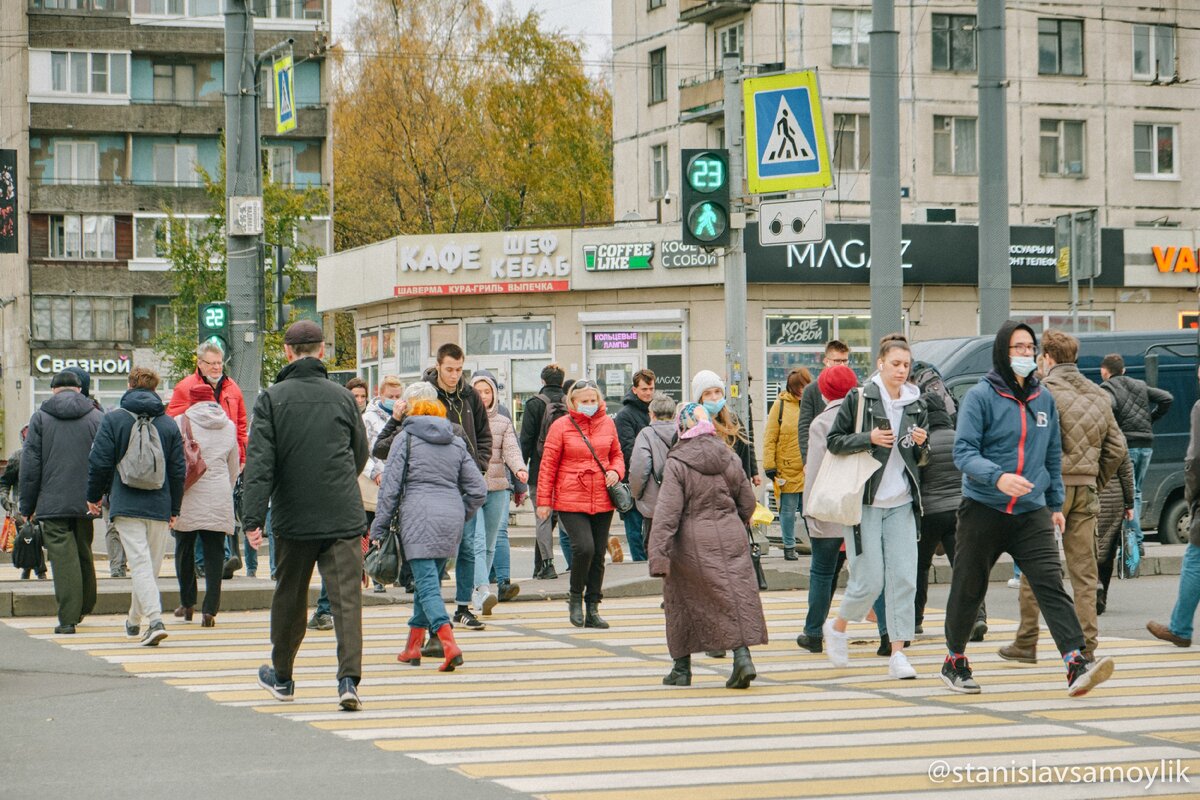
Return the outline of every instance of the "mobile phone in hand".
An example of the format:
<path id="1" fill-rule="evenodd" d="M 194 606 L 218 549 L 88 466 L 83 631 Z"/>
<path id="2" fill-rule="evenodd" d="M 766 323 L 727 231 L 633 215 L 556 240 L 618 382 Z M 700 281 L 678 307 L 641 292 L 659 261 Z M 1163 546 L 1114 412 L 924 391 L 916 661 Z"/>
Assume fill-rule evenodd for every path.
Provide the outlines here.
<path id="1" fill-rule="evenodd" d="M 891 424 L 889 419 L 885 417 L 886 418 L 876 418 L 875 422 L 875 426 L 880 429 L 886 431 L 891 431 Z"/>

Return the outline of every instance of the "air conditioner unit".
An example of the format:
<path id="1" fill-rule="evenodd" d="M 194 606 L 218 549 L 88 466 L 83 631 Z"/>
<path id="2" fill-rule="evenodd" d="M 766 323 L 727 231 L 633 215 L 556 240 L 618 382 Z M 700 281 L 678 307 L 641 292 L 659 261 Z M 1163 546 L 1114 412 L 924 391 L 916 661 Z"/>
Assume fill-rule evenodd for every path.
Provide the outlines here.
<path id="1" fill-rule="evenodd" d="M 926 208 L 926 221 L 929 223 L 955 223 L 957 220 L 957 213 L 955 208 Z"/>

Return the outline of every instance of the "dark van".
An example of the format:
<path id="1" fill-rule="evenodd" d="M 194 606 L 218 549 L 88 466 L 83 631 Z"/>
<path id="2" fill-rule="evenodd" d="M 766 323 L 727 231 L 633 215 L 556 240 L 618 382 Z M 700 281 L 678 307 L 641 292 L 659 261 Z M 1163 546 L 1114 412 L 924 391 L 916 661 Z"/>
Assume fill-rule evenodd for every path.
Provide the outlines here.
<path id="1" fill-rule="evenodd" d="M 1127 332 L 1081 333 L 1078 366 L 1083 373 L 1098 384 L 1101 380 L 1099 369 L 1102 358 L 1109 353 L 1118 353 L 1124 358 L 1127 374 L 1164 389 L 1173 395 L 1174 401 L 1167 415 L 1155 422 L 1153 455 L 1143 489 L 1142 528 L 1157 531 L 1161 543 L 1182 543 L 1187 541 L 1188 512 L 1183 496 L 1184 488 L 1183 465 L 1189 440 L 1190 411 L 1197 398 L 1198 337 L 1196 331 L 1175 330 L 1160 332 Z M 992 367 L 993 336 L 980 336 L 915 342 L 913 346 L 914 360 L 932 363 L 940 370 L 951 393 L 959 400 Z M 1147 365 L 1152 375 L 1147 378 Z"/>

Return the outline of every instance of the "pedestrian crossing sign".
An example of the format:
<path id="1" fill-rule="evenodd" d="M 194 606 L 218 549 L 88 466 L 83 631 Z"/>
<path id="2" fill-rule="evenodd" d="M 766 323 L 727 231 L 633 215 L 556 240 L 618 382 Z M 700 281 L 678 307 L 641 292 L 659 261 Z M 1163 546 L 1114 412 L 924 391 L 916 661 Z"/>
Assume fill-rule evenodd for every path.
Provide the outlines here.
<path id="1" fill-rule="evenodd" d="M 816 71 L 805 70 L 786 74 L 747 79 L 743 83 L 748 183 L 750 193 L 770 193 L 828 188 L 834 185 Z"/>
<path id="2" fill-rule="evenodd" d="M 294 97 L 293 59 L 290 54 L 275 60 L 273 64 L 274 84 L 274 102 L 277 134 L 283 134 L 296 128 L 296 118 Z"/>

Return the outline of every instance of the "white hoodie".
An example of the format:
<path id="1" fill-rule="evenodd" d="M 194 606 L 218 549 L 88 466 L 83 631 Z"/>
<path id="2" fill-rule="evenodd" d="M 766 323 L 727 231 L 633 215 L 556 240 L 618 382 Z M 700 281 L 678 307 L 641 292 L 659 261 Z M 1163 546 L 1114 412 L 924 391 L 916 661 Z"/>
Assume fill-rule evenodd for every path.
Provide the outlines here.
<path id="1" fill-rule="evenodd" d="M 915 385 L 907 382 L 902 385 L 899 398 L 894 401 L 877 373 L 871 380 L 879 388 L 883 405 L 896 438 L 887 462 L 884 466 L 881 479 L 872 505 L 877 508 L 891 509 L 913 501 L 905 471 L 905 466 L 899 447 L 900 440 L 911 432 L 899 430 L 905 406 L 920 398 L 920 390 Z"/>

